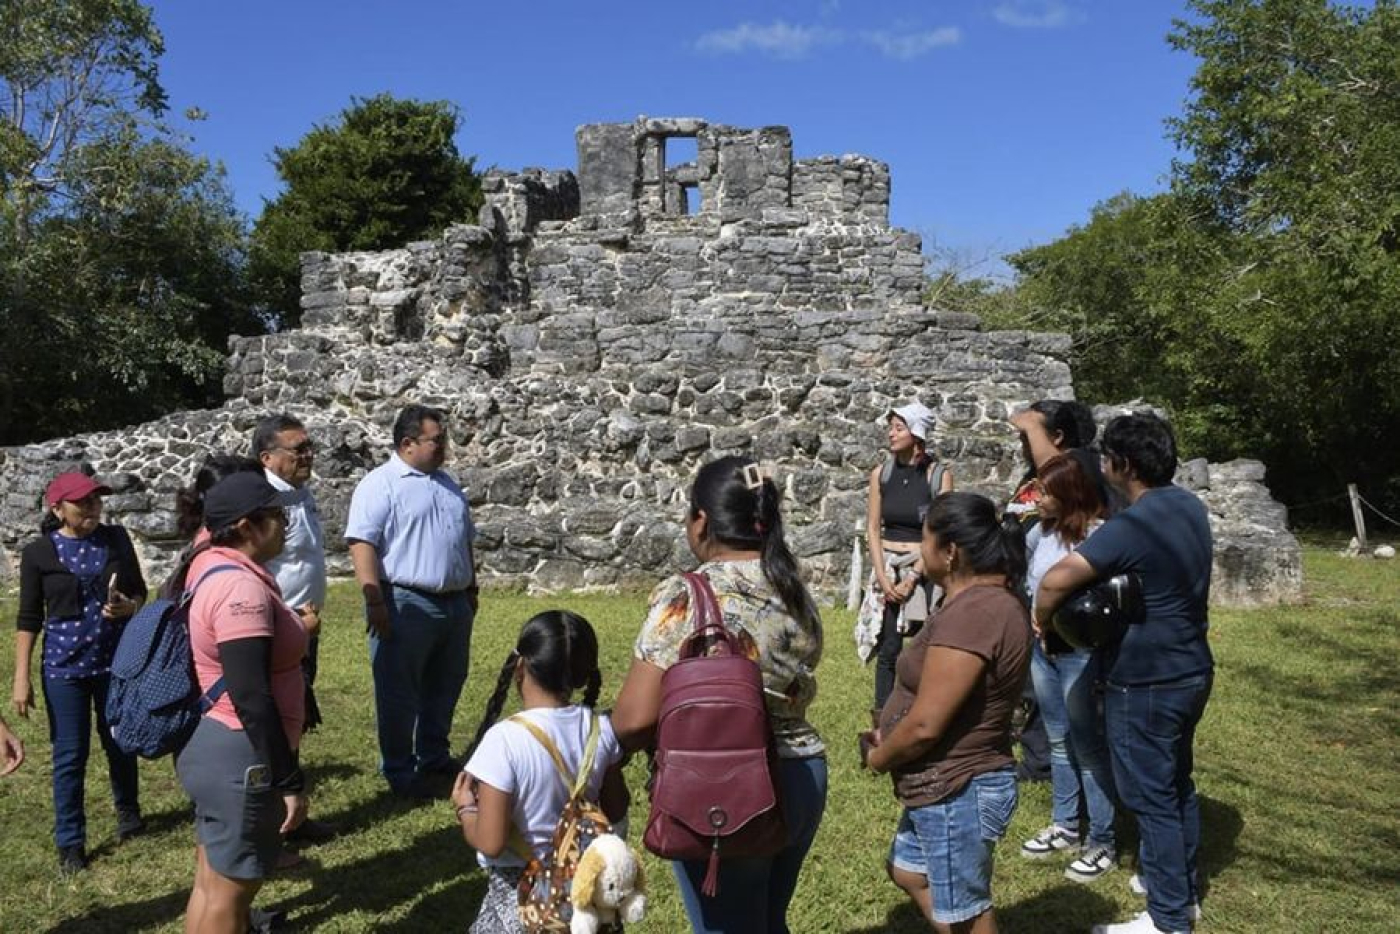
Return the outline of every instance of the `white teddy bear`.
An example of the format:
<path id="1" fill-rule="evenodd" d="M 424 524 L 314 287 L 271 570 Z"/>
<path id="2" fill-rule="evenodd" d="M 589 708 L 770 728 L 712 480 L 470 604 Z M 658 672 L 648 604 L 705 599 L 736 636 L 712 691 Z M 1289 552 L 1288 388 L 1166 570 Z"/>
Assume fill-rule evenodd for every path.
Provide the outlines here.
<path id="1" fill-rule="evenodd" d="M 621 838 L 612 834 L 603 834 L 594 839 L 581 856 L 570 888 L 570 899 L 574 908 L 571 923 L 571 934 L 596 934 L 603 926 L 642 921 L 645 909 L 645 888 L 640 856 Z"/>

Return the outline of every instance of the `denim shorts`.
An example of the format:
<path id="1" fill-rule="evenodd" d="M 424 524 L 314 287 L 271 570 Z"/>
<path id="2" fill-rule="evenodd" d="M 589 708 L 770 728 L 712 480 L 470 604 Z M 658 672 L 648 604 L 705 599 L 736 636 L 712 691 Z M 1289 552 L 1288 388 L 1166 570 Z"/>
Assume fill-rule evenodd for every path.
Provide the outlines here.
<path id="1" fill-rule="evenodd" d="M 1017 804 L 1017 788 L 1012 768 L 976 775 L 961 792 L 933 804 L 904 810 L 892 844 L 889 859 L 897 869 L 925 875 L 929 881 L 933 921 L 949 925 L 974 918 L 992 907 L 991 882 L 994 845 L 1006 832 Z"/>

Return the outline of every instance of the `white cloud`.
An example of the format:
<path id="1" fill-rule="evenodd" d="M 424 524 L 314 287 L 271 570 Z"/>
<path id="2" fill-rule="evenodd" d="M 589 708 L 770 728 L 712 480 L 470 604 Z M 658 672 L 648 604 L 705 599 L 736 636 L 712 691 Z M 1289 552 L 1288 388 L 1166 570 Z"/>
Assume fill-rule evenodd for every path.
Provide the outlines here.
<path id="1" fill-rule="evenodd" d="M 711 31 L 700 36 L 695 45 L 698 50 L 714 54 L 737 54 L 755 52 L 785 59 L 801 58 L 819 46 L 837 44 L 844 38 L 840 32 L 813 26 L 791 25 L 781 20 L 768 25 L 744 23 L 730 29 Z"/>
<path id="2" fill-rule="evenodd" d="M 910 60 L 923 55 L 937 48 L 954 45 L 961 41 L 961 31 L 956 27 L 945 26 L 930 30 L 919 32 L 872 31 L 863 33 L 863 39 L 888 57 L 900 60 Z"/>
<path id="3" fill-rule="evenodd" d="M 1060 0 L 1012 0 L 1001 4 L 994 8 L 993 15 L 996 20 L 1004 25 L 1016 28 L 1059 28 L 1078 22 L 1082 19 L 1082 15 Z"/>

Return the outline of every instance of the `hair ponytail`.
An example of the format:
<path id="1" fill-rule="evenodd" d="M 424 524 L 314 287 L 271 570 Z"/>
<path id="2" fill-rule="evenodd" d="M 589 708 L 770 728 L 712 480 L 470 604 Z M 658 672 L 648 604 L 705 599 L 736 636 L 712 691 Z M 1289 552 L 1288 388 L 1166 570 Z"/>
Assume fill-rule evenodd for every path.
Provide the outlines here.
<path id="1" fill-rule="evenodd" d="M 1028 563 L 1024 529 L 1018 517 L 1010 514 L 1002 518 L 998 531 L 999 544 L 1002 552 L 1004 572 L 1007 578 L 1008 584 L 1013 593 L 1019 594 L 1023 592 Z"/>
<path id="2" fill-rule="evenodd" d="M 967 492 L 950 492 L 937 495 L 930 507 L 925 520 L 925 528 L 936 536 L 942 545 L 955 544 L 968 563 L 968 571 L 979 574 L 1001 573 L 1014 592 L 1018 592 L 1026 571 L 1026 553 L 1024 535 L 1020 522 L 1013 516 L 999 518 L 996 506 L 987 497 Z"/>
<path id="3" fill-rule="evenodd" d="M 776 592 L 789 615 L 811 630 L 819 623 L 816 607 L 802 579 L 797 560 L 786 543 L 781 512 L 781 492 L 772 479 L 763 475 L 757 463 L 749 457 L 729 456 L 707 463 L 698 472 L 691 491 L 691 516 L 704 512 L 707 518 L 707 534 L 723 544 L 739 549 L 759 551 L 763 574 Z"/>

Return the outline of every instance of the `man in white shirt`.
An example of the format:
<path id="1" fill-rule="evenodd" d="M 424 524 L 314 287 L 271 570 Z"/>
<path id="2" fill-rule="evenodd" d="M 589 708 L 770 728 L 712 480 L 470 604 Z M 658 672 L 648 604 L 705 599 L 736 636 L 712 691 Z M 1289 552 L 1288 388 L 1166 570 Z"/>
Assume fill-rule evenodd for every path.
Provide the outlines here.
<path id="1" fill-rule="evenodd" d="M 320 611 L 325 602 L 327 579 L 323 532 L 314 496 L 308 484 L 314 464 L 314 446 L 303 424 L 290 415 L 278 414 L 265 417 L 254 428 L 252 454 L 262 464 L 267 480 L 278 492 L 287 517 L 284 548 L 280 555 L 266 565 L 274 576 L 286 603 L 300 613 L 310 638 L 303 666 L 309 686 L 314 684 L 316 676 Z M 319 842 L 334 835 L 335 829 L 325 822 L 306 820 L 291 837 L 308 842 Z M 320 721 L 320 714 L 309 691 L 306 729 L 314 728 Z"/>

